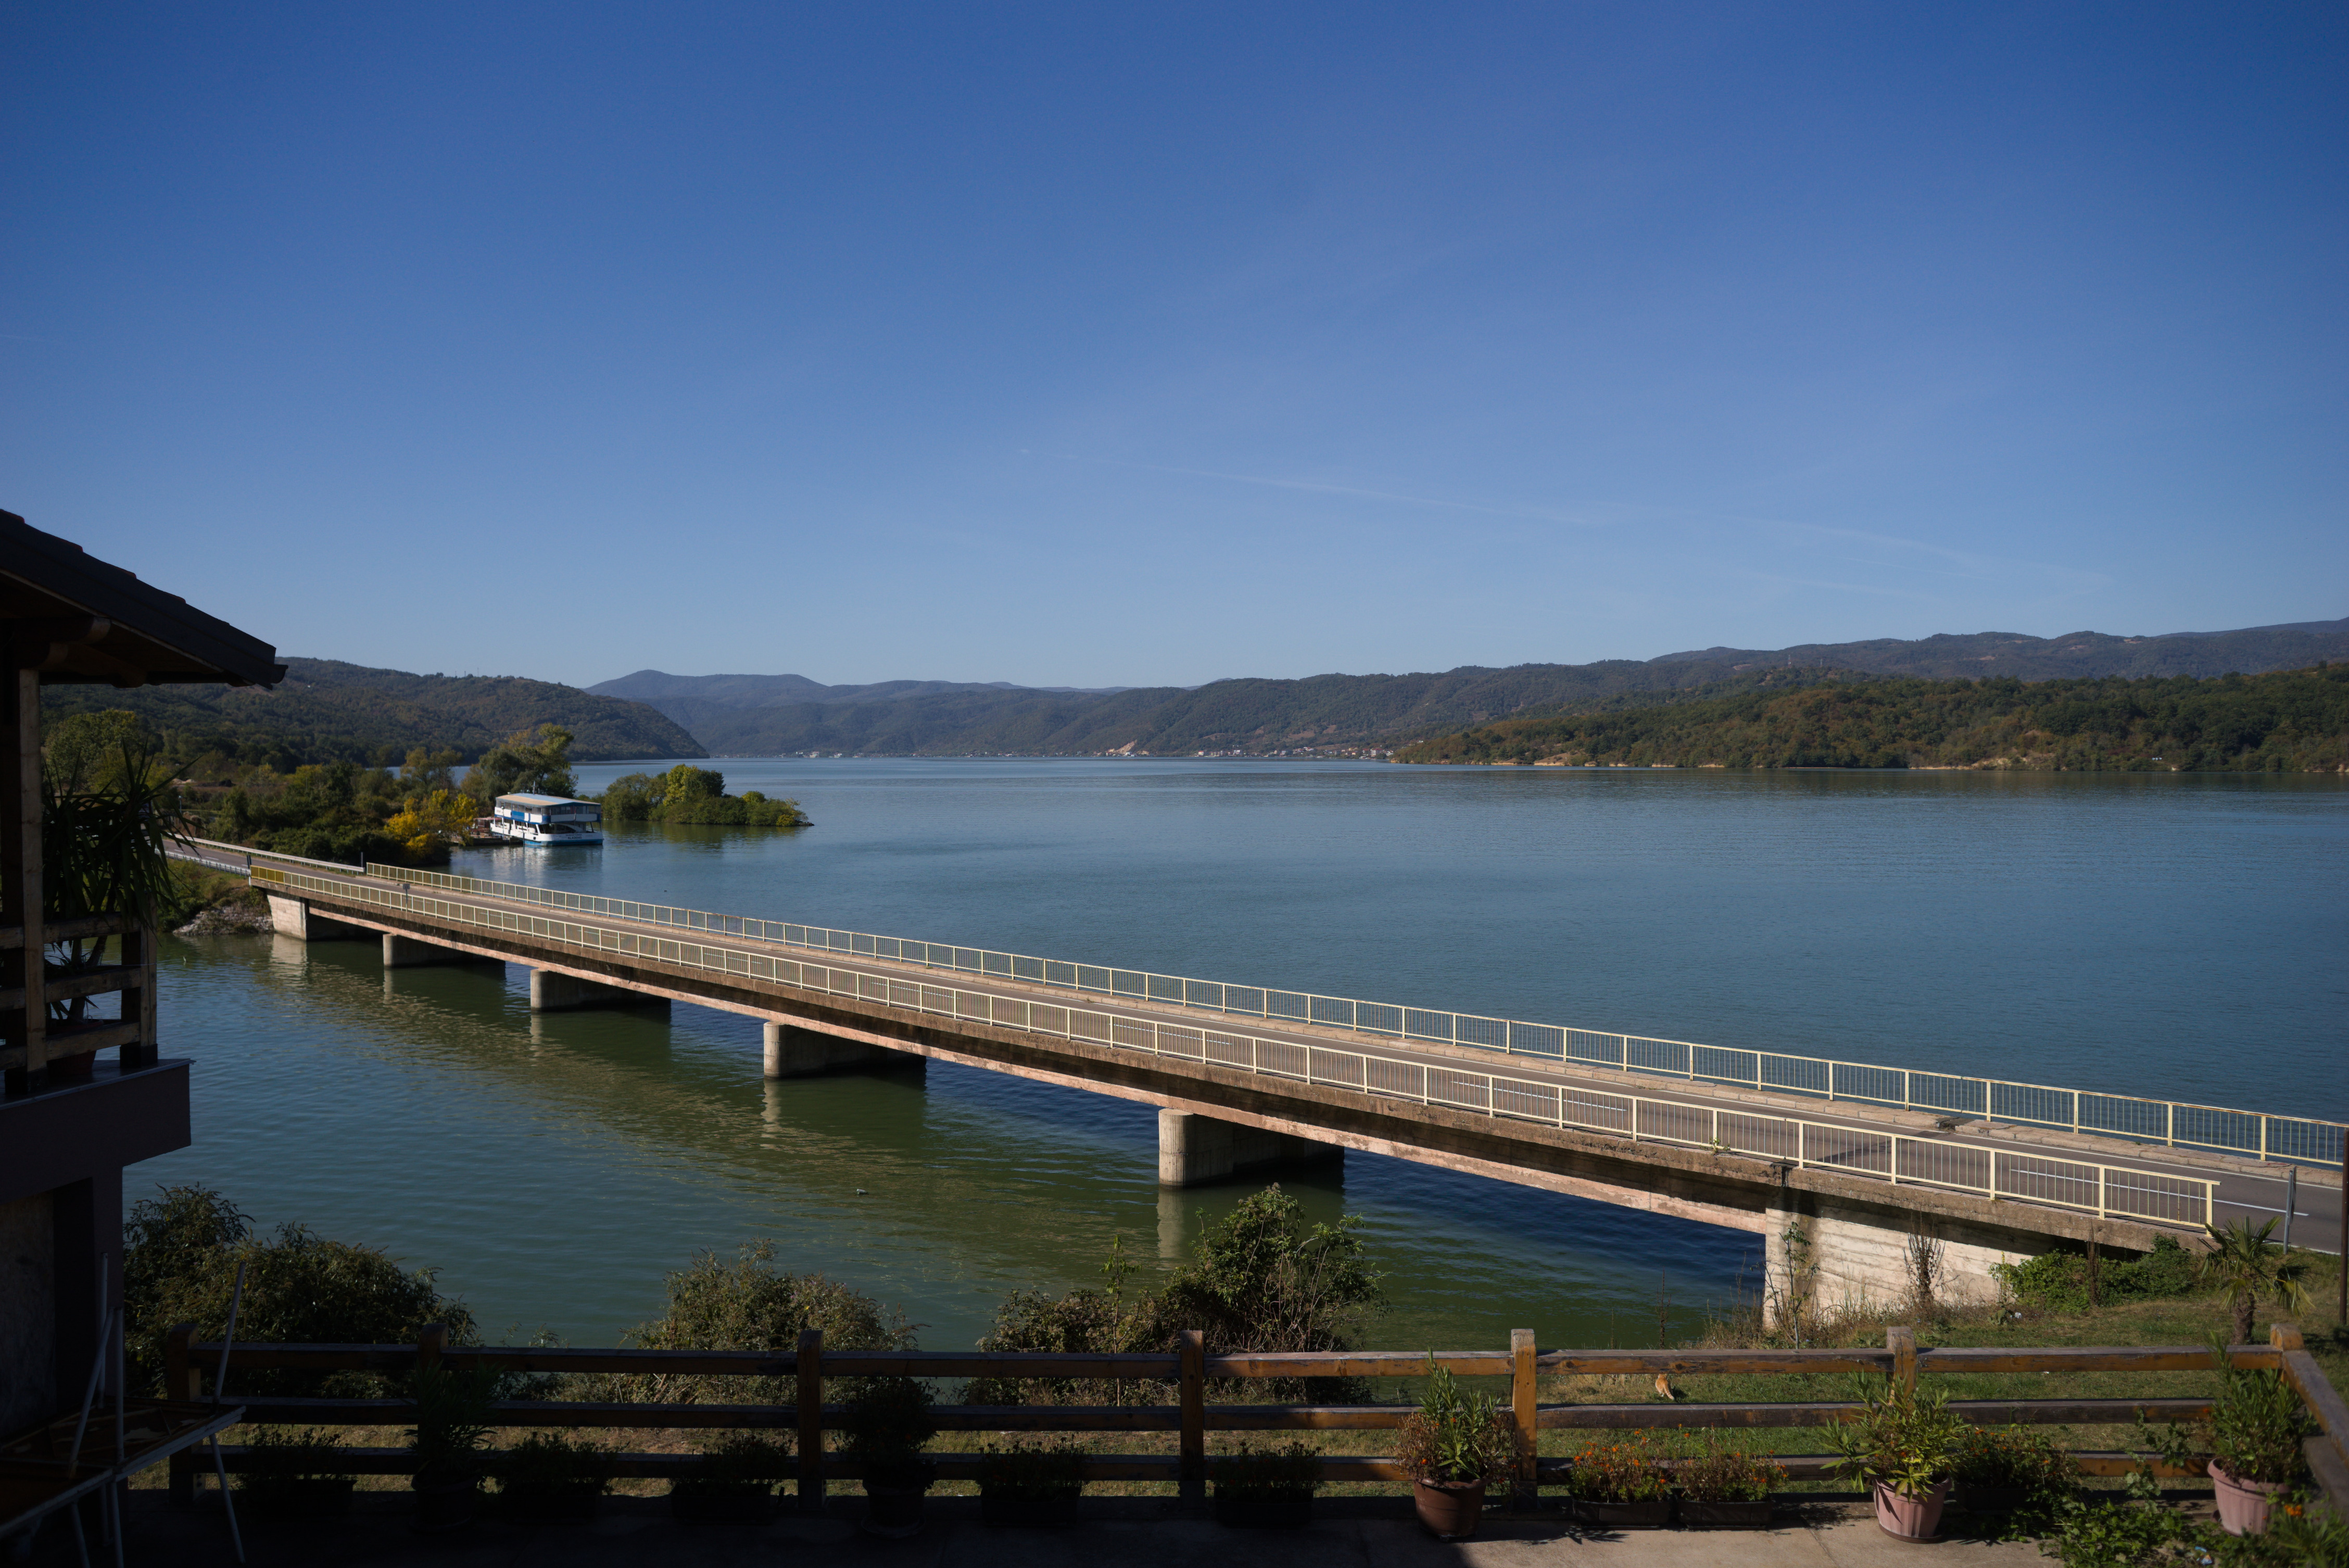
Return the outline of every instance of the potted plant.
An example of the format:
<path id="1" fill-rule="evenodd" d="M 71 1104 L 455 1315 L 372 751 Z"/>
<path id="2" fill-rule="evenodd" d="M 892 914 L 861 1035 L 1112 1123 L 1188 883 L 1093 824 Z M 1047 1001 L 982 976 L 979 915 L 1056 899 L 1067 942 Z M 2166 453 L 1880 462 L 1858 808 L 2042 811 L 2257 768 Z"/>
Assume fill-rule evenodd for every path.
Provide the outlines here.
<path id="1" fill-rule="evenodd" d="M 2044 1511 L 2053 1507 L 2077 1475 L 2076 1463 L 2043 1431 L 2012 1426 L 2002 1429 L 1968 1428 L 1961 1436 L 1953 1454 L 1952 1474 L 1959 1501 L 1970 1513 L 1987 1516 L 2011 1514 L 2025 1509 Z"/>
<path id="2" fill-rule="evenodd" d="M 1403 1418 L 1399 1433 L 1399 1455 L 1413 1480 L 1414 1508 L 1422 1523 L 1441 1539 L 1454 1540 L 1473 1535 L 1480 1520 L 1487 1481 L 1506 1476 L 1516 1456 L 1516 1438 L 1506 1414 L 1489 1394 L 1462 1388 L 1449 1370 L 1438 1365 L 1430 1352 L 1428 1385 L 1419 1408 Z"/>
<path id="3" fill-rule="evenodd" d="M 910 1537 L 921 1529 L 924 1496 L 936 1481 L 936 1466 L 922 1451 L 938 1431 L 931 1411 L 935 1397 L 926 1386 L 909 1377 L 868 1378 L 847 1403 L 844 1424 L 846 1457 L 861 1464 L 869 1502 L 864 1529 L 870 1533 L 893 1538 Z"/>
<path id="4" fill-rule="evenodd" d="M 751 1525 L 767 1523 L 774 1516 L 778 1482 L 795 1472 L 790 1435 L 734 1431 L 706 1443 L 691 1469 L 673 1480 L 669 1496 L 672 1514 L 681 1523 L 695 1525 Z"/>
<path id="5" fill-rule="evenodd" d="M 2190 1427 L 2171 1426 L 2156 1445 L 2166 1460 L 2183 1469 L 2206 1468 L 2211 1480 L 2221 1529 L 2236 1536 L 2260 1534 L 2267 1530 L 2275 1499 L 2306 1475 L 2302 1440 L 2317 1430 L 2297 1394 L 2280 1372 L 2244 1369 L 2234 1364 L 2222 1339 L 2214 1336 L 2212 1346 L 2222 1382 L 2206 1419 Z"/>
<path id="6" fill-rule="evenodd" d="M 494 1455 L 492 1462 L 501 1485 L 497 1497 L 500 1513 L 513 1522 L 529 1524 L 582 1523 L 593 1518 L 610 1482 L 605 1448 L 591 1439 L 574 1439 L 564 1432 L 533 1432 L 515 1446 Z"/>
<path id="7" fill-rule="evenodd" d="M 1245 1528 L 1283 1528 L 1303 1526 L 1310 1521 L 1312 1500 L 1323 1484 L 1320 1450 L 1301 1439 L 1259 1445 L 1243 1438 L 1228 1451 L 1211 1459 L 1209 1473 L 1214 1485 L 1213 1501 L 1216 1521 L 1227 1526 Z"/>
<path id="8" fill-rule="evenodd" d="M 1672 1481 L 1646 1431 L 1634 1430 L 1627 1435 L 1588 1442 L 1576 1454 L 1567 1480 L 1578 1520 L 1606 1529 L 1660 1528 L 1671 1522 Z"/>
<path id="9" fill-rule="evenodd" d="M 1010 1526 L 1056 1525 L 1074 1522 L 1082 1488 L 1085 1450 L 1071 1438 L 1034 1440 L 1014 1439 L 1000 1448 L 989 1446 L 981 1452 L 981 1516 L 986 1524 Z"/>
<path id="10" fill-rule="evenodd" d="M 1921 1542 L 1935 1537 L 1950 1488 L 1955 1446 L 1964 1423 L 1948 1410 L 1946 1391 L 1924 1390 L 1861 1377 L 1856 1391 L 1860 1408 L 1852 1419 L 1829 1430 L 1829 1439 L 1842 1456 L 1831 1469 L 1871 1488 L 1878 1526 L 1897 1539 Z"/>
<path id="11" fill-rule="evenodd" d="M 1752 1453 L 1724 1446 L 1718 1432 L 1708 1429 L 1700 1435 L 1704 1452 L 1679 1466 L 1673 1478 L 1678 1493 L 1678 1522 L 1682 1527 L 1698 1529 L 1764 1528 L 1772 1515 L 1771 1491 L 1785 1485 L 1789 1478 L 1784 1467 L 1769 1455 Z"/>
<path id="12" fill-rule="evenodd" d="M 259 1512 L 287 1518 L 317 1518 L 347 1512 L 357 1476 L 336 1464 L 336 1452 L 344 1442 L 343 1433 L 325 1429 L 294 1429 L 264 1426 L 256 1429 L 246 1441 L 244 1464 L 239 1478 L 239 1494 Z"/>
<path id="13" fill-rule="evenodd" d="M 453 1368 L 437 1365 L 419 1367 L 410 1386 L 416 1425 L 408 1432 L 419 1530 L 435 1532 L 460 1528 L 473 1519 L 485 1465 L 483 1453 L 501 1377 L 496 1371 L 480 1367 Z"/>

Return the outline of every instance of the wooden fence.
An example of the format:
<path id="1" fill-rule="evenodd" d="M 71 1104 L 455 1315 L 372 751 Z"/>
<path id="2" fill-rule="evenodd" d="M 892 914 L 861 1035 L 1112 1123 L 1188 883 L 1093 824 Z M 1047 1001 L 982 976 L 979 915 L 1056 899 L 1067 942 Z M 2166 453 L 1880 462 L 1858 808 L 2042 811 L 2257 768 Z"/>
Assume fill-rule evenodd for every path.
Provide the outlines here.
<path id="1" fill-rule="evenodd" d="M 304 1426 L 404 1426 L 413 1419 L 406 1399 L 274 1397 L 236 1391 L 234 1372 L 265 1369 L 406 1374 L 421 1366 L 488 1367 L 516 1373 L 792 1378 L 795 1400 L 741 1404 L 510 1400 L 493 1407 L 497 1427 L 641 1429 L 788 1429 L 795 1431 L 802 1506 L 819 1506 L 828 1480 L 859 1478 L 855 1461 L 824 1451 L 824 1432 L 840 1427 L 844 1407 L 823 1402 L 826 1377 L 1037 1378 L 1172 1385 L 1174 1405 L 940 1405 L 933 1411 L 940 1430 L 1014 1433 L 1174 1432 L 1175 1454 L 1089 1456 L 1087 1480 L 1176 1481 L 1185 1496 L 1203 1495 L 1209 1432 L 1393 1430 L 1413 1407 L 1206 1402 L 1210 1381 L 1423 1376 L 1427 1354 L 1385 1352 L 1206 1355 L 1195 1330 L 1174 1353 L 1124 1355 L 824 1350 L 820 1332 L 803 1333 L 794 1352 L 450 1346 L 444 1327 L 430 1326 L 413 1345 L 237 1344 L 229 1353 L 230 1396 L 252 1422 Z M 1509 1406 L 1526 1458 L 1515 1480 L 1519 1498 L 1565 1477 L 1569 1460 L 1532 1457 L 1540 1430 L 1824 1427 L 1849 1420 L 1859 1407 L 1850 1402 L 1539 1404 L 1536 1389 L 1542 1375 L 1877 1374 L 1913 1387 L 1919 1375 L 2194 1371 L 2214 1367 L 2207 1346 L 1919 1348 L 1912 1329 L 1893 1327 L 1882 1349 L 1687 1350 L 1537 1350 L 1532 1330 L 1515 1330 L 1508 1352 L 1435 1352 L 1434 1360 L 1458 1376 L 1509 1378 Z M 2349 1413 L 2291 1324 L 2276 1324 L 2269 1345 L 2233 1347 L 2237 1366 L 2283 1371 L 2323 1430 L 2308 1443 L 2312 1468 L 2336 1504 L 2349 1511 Z M 2209 1410 L 2206 1398 L 1952 1400 L 1951 1409 L 1973 1424 L 2091 1424 L 2192 1420 Z M 166 1336 L 166 1398 L 200 1401 L 223 1346 L 198 1342 L 185 1324 Z M 1398 1460 L 1384 1455 L 1325 1455 L 1321 1472 L 1331 1482 L 1402 1482 L 1411 1479 Z M 698 1461 L 698 1454 L 620 1453 L 609 1460 L 616 1478 L 673 1478 Z M 336 1463 L 353 1473 L 405 1474 L 411 1464 L 405 1449 L 345 1449 Z M 2127 1453 L 2077 1451 L 2073 1456 L 2088 1475 L 2123 1475 L 2137 1462 Z M 978 1454 L 936 1455 L 941 1480 L 977 1480 Z M 1833 1456 L 1780 1456 L 1793 1480 L 1819 1480 Z M 174 1460 L 173 1486 L 185 1493 L 198 1482 L 197 1458 Z M 228 1449 L 228 1468 L 239 1468 L 243 1450 Z"/>

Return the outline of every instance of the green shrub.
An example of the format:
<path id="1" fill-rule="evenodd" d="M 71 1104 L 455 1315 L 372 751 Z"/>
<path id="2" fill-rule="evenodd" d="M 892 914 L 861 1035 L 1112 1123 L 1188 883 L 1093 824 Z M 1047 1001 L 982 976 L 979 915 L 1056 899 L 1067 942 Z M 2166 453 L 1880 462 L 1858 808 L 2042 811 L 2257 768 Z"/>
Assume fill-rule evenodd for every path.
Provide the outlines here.
<path id="1" fill-rule="evenodd" d="M 982 1450 L 980 1484 L 985 1496 L 1020 1501 L 1049 1501 L 1081 1496 L 1083 1484 L 1082 1468 L 1086 1458 L 1085 1449 L 1071 1437 L 1029 1439 L 1014 1439 L 1000 1446 L 989 1445 Z"/>
<path id="2" fill-rule="evenodd" d="M 802 1330 L 822 1330 L 825 1350 L 913 1349 L 916 1332 L 899 1311 L 819 1274 L 795 1274 L 773 1267 L 774 1243 L 762 1240 L 744 1246 L 731 1264 L 706 1252 L 667 1277 L 668 1305 L 665 1315 L 633 1330 L 627 1343 L 643 1348 L 750 1350 L 794 1354 Z M 725 1377 L 682 1374 L 595 1376 L 580 1380 L 585 1397 L 654 1402 L 790 1402 L 797 1398 L 796 1377 Z"/>
<path id="3" fill-rule="evenodd" d="M 2190 1294 L 2198 1288 L 2194 1256 L 2170 1236 L 2157 1236 L 2153 1250 L 2137 1260 L 2100 1261 L 2099 1295 L 2104 1302 L 2168 1298 Z M 2089 1268 L 2085 1253 L 2058 1250 L 2013 1264 L 1991 1264 L 1992 1274 L 2005 1282 L 2018 1300 L 2044 1311 L 2075 1313 L 2089 1309 Z"/>
<path id="4" fill-rule="evenodd" d="M 489 1461 L 505 1492 L 556 1492 L 602 1494 L 610 1485 L 607 1447 L 591 1439 L 575 1439 L 565 1431 L 533 1431 L 513 1447 L 492 1453 Z"/>
<path id="5" fill-rule="evenodd" d="M 771 1491 L 777 1482 L 794 1476 L 793 1435 L 786 1429 L 769 1432 L 730 1431 L 705 1442 L 695 1466 L 672 1482 L 672 1491 L 688 1495 L 734 1495 Z"/>
<path id="6" fill-rule="evenodd" d="M 246 1283 L 236 1331 L 241 1341 L 331 1343 L 412 1343 L 426 1324 L 445 1323 L 452 1344 L 478 1344 L 477 1325 L 463 1305 L 438 1293 L 433 1269 L 408 1271 L 378 1249 L 328 1240 L 292 1222 L 266 1239 L 255 1236 L 246 1217 L 215 1190 L 179 1185 L 134 1205 L 125 1226 L 125 1295 L 130 1354 L 144 1386 L 160 1386 L 162 1337 L 178 1322 L 193 1323 L 199 1339 L 217 1340 L 225 1334 L 237 1269 L 243 1264 Z M 232 1373 L 233 1393 L 372 1397 L 388 1391 L 388 1381 L 378 1374 L 242 1370 Z"/>
<path id="7" fill-rule="evenodd" d="M 345 1434 L 334 1429 L 259 1426 L 246 1435 L 244 1463 L 237 1477 L 240 1494 L 264 1511 L 292 1512 L 316 1506 L 337 1492 L 347 1493 L 355 1485 L 356 1474 L 339 1460 Z"/>
<path id="8" fill-rule="evenodd" d="M 1699 1456 L 1680 1466 L 1673 1473 L 1673 1484 L 1684 1498 L 1702 1502 L 1762 1501 L 1788 1480 L 1788 1472 L 1773 1458 L 1726 1446 L 1718 1432 L 1708 1429 L 1695 1434 L 1702 1449 Z"/>
<path id="9" fill-rule="evenodd" d="M 1209 1474 L 1219 1494 L 1253 1498 L 1316 1494 L 1324 1485 L 1321 1450 L 1303 1439 L 1293 1439 L 1284 1442 L 1257 1441 L 1244 1438 L 1209 1461 Z"/>

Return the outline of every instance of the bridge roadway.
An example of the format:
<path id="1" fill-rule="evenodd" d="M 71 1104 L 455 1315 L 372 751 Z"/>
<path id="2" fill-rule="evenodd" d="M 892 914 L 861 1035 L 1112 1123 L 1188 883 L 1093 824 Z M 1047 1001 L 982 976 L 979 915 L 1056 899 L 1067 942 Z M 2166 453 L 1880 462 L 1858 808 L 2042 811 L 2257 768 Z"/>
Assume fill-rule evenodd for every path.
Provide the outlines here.
<path id="1" fill-rule="evenodd" d="M 1757 1233 L 1767 1238 L 1773 1278 L 1816 1270 L 1816 1291 L 1885 1295 L 1903 1278 L 1911 1233 L 1941 1240 L 1953 1281 L 1985 1292 L 1986 1263 L 2043 1252 L 2057 1238 L 2141 1252 L 2160 1233 L 2197 1237 L 2204 1222 L 2282 1217 L 2287 1171 L 2279 1164 L 2105 1138 L 1671 1078 L 1250 1016 L 1224 1018 L 1192 1008 L 595 914 L 372 876 L 255 861 L 255 883 L 334 921 L 471 955 L 512 961 L 596 988 L 682 1000 L 759 1017 L 769 1023 L 771 1068 L 781 1027 L 845 1041 L 845 1056 L 893 1052 L 934 1057 L 1160 1106 L 1162 1179 L 1178 1185 L 1331 1149 L 1358 1149 Z M 2294 1243 L 2332 1250 L 2341 1229 L 2341 1175 L 2302 1167 L 2296 1184 Z"/>

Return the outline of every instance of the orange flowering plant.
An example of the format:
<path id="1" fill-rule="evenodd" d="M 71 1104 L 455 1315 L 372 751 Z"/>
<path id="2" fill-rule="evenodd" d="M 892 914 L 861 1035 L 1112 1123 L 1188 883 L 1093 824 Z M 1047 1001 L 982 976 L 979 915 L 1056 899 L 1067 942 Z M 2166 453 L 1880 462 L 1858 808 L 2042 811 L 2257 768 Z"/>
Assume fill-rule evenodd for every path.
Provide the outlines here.
<path id="1" fill-rule="evenodd" d="M 1588 1443 L 1575 1455 L 1567 1483 L 1572 1495 L 1588 1501 L 1624 1503 L 1656 1501 L 1670 1496 L 1673 1482 L 1650 1434 L 1643 1430 Z"/>

